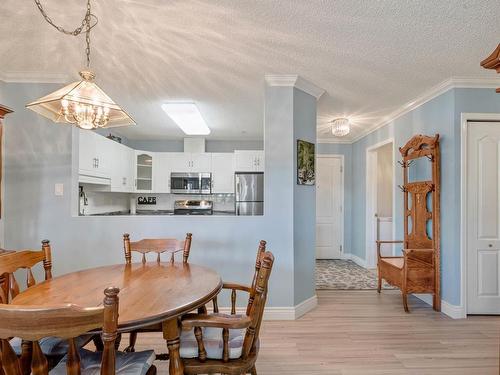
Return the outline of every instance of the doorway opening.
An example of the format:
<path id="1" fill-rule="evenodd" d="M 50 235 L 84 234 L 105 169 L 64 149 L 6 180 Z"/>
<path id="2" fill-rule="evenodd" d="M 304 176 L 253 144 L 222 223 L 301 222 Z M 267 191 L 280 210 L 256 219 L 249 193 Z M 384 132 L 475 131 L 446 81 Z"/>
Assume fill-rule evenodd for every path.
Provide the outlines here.
<path id="1" fill-rule="evenodd" d="M 377 264 L 377 257 L 376 240 L 394 240 L 394 202 L 395 192 L 394 143 L 393 139 L 389 139 L 373 146 L 367 149 L 366 154 L 366 223 L 365 227 L 366 237 L 366 247 L 365 260 L 366 268 L 371 269 L 375 269 Z M 393 246 L 388 245 L 381 249 L 384 255 L 394 255 L 394 250 Z"/>

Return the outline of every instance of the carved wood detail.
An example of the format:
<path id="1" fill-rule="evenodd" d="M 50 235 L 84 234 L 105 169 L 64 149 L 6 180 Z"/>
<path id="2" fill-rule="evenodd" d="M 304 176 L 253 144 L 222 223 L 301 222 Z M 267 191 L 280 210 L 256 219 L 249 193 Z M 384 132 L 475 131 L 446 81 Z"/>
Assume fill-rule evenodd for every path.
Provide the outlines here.
<path id="1" fill-rule="evenodd" d="M 399 149 L 402 156 L 404 206 L 403 210 L 404 226 L 404 241 L 377 241 L 378 277 L 378 292 L 380 292 L 382 279 L 401 289 L 405 311 L 409 313 L 407 295 L 411 293 L 433 293 L 433 309 L 440 312 L 441 306 L 440 267 L 440 164 L 439 133 L 434 136 L 415 135 L 404 146 Z M 426 157 L 431 164 L 432 172 L 432 179 L 428 181 L 409 182 L 409 168 L 414 159 Z M 403 257 L 389 257 L 381 255 L 381 244 L 403 243 Z M 432 229 L 432 237 L 428 234 L 429 222 Z M 431 212 L 428 208 L 429 200 L 431 204 Z"/>
<path id="2" fill-rule="evenodd" d="M 500 73 L 500 43 L 493 52 L 485 59 L 480 64 L 483 68 L 496 70 L 497 73 Z M 495 92 L 500 93 L 500 88 L 497 88 Z"/>

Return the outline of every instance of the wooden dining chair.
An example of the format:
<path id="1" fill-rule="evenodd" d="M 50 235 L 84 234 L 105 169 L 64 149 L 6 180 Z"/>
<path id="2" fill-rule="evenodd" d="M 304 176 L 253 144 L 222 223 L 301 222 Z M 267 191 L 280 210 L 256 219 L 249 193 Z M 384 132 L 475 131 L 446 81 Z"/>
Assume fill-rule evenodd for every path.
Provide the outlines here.
<path id="1" fill-rule="evenodd" d="M 46 240 L 42 240 L 42 249 L 38 251 L 32 250 L 23 250 L 10 252 L 5 254 L 0 257 L 0 274 L 5 275 L 5 287 L 0 290 L 0 303 L 8 303 L 19 294 L 19 285 L 14 274 L 13 273 L 21 269 L 26 269 L 26 289 L 36 284 L 36 281 L 33 275 L 32 268 L 39 263 L 43 264 L 45 281 L 52 278 L 52 262 L 50 241 Z"/>
<path id="2" fill-rule="evenodd" d="M 182 251 L 183 259 L 183 263 L 188 263 L 192 240 L 192 233 L 187 233 L 184 240 L 178 240 L 174 238 L 154 239 L 144 239 L 134 242 L 130 241 L 130 235 L 126 232 L 123 237 L 125 259 L 127 264 L 132 264 L 132 252 L 137 252 L 142 254 L 142 263 L 147 263 L 146 254 L 151 253 L 156 253 L 156 260 L 159 264 L 161 261 L 161 254 L 166 253 L 170 255 L 170 261 L 175 262 L 175 254 Z M 125 349 L 126 352 L 134 352 L 137 339 L 137 334 L 141 332 L 163 332 L 162 323 L 130 332 L 129 341 L 129 345 Z M 161 354 L 157 356 L 160 359 L 168 359 L 168 354 Z"/>
<path id="3" fill-rule="evenodd" d="M 245 292 L 248 293 L 249 297 L 248 303 L 246 309 L 246 313 L 248 316 L 254 298 L 255 288 L 259 271 L 260 271 L 261 263 L 262 258 L 266 251 L 266 240 L 260 240 L 257 252 L 255 265 L 255 269 L 252 282 L 250 286 L 243 285 L 234 283 L 223 282 L 222 290 L 231 290 L 231 314 L 236 314 L 237 291 Z M 212 301 L 213 303 L 213 313 L 219 313 L 218 300 L 218 296 L 215 296 Z"/>
<path id="4" fill-rule="evenodd" d="M 0 274 L 5 275 L 6 283 L 7 287 L 0 292 L 0 302 L 6 304 L 8 303 L 19 294 L 20 288 L 14 273 L 24 269 L 26 275 L 26 282 L 25 287 L 28 288 L 36 284 L 32 269 L 38 264 L 41 263 L 43 267 L 44 279 L 48 280 L 52 278 L 52 258 L 50 242 L 47 240 L 43 240 L 41 250 L 25 250 L 15 251 L 5 254 L 0 257 Z M 57 337 L 49 336 L 40 340 L 39 344 L 43 353 L 48 359 L 50 364 L 54 365 L 67 353 L 68 349 L 67 341 Z M 32 344 L 28 341 L 24 341 L 19 337 L 14 337 L 9 343 L 18 357 L 19 355 L 22 365 L 23 374 L 29 374 L 32 357 Z M 92 340 L 93 335 L 88 334 L 78 337 L 75 341 L 78 348 L 82 347 Z"/>
<path id="5" fill-rule="evenodd" d="M 62 337 L 68 341 L 68 354 L 50 371 L 50 375 L 77 375 L 94 374 L 99 371 L 102 375 L 127 374 L 151 375 L 156 373 L 156 368 L 152 365 L 154 358 L 154 351 L 148 351 L 133 353 L 117 353 L 115 349 L 115 341 L 117 336 L 118 312 L 118 297 L 119 289 L 110 287 L 104 291 L 105 296 L 102 307 L 84 308 L 70 304 L 48 308 L 42 308 L 38 306 L 20 306 L 4 304 L 0 305 L 0 334 L 1 368 L 6 375 L 22 375 L 22 363 L 11 346 L 9 338 L 15 336 L 33 343 L 33 360 L 30 367 L 30 372 L 34 375 L 42 375 L 49 374 L 49 363 L 41 349 L 40 340 L 46 337 L 53 336 Z M 75 337 L 91 330 L 102 329 L 102 338 L 104 346 L 103 352 L 93 352 L 77 348 Z"/>
<path id="6" fill-rule="evenodd" d="M 132 263 L 132 252 L 137 252 L 142 254 L 142 263 L 146 263 L 146 253 L 157 253 L 156 261 L 160 263 L 161 259 L 160 254 L 165 253 L 170 254 L 170 260 L 172 263 L 175 259 L 175 254 L 182 251 L 183 255 L 183 262 L 187 263 L 189 257 L 192 239 L 192 234 L 187 232 L 185 240 L 178 240 L 174 238 L 167 238 L 161 239 L 157 238 L 153 239 L 142 239 L 135 242 L 131 242 L 129 233 L 125 233 L 123 236 L 125 259 L 127 264 Z"/>
<path id="7" fill-rule="evenodd" d="M 218 373 L 235 375 L 246 374 L 257 375 L 255 364 L 259 349 L 259 335 L 268 289 L 268 283 L 275 258 L 271 252 L 264 252 L 261 257 L 255 284 L 250 290 L 246 314 L 238 315 L 234 313 L 230 314 L 213 313 L 209 314 L 187 314 L 181 319 L 182 331 L 180 342 L 180 353 L 185 374 L 207 374 Z"/>

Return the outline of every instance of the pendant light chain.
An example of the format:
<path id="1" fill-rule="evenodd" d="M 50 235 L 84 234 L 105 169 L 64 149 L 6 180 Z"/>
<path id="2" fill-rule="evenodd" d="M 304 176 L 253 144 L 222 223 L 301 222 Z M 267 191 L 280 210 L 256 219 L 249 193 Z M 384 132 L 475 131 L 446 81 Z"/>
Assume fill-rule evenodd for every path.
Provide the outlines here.
<path id="1" fill-rule="evenodd" d="M 97 17 L 91 13 L 91 7 L 90 0 L 87 0 L 87 8 L 85 16 L 81 23 L 81 25 L 72 31 L 68 31 L 62 27 L 55 24 L 45 11 L 41 3 L 41 0 L 34 0 L 34 1 L 45 20 L 52 26 L 60 32 L 69 35 L 76 36 L 81 35 L 84 31 L 86 35 L 86 47 L 85 51 L 86 55 L 86 59 L 87 69 L 90 65 L 90 33 L 91 29 L 97 25 L 98 21 Z M 94 23 L 92 23 L 92 19 L 94 19 Z"/>

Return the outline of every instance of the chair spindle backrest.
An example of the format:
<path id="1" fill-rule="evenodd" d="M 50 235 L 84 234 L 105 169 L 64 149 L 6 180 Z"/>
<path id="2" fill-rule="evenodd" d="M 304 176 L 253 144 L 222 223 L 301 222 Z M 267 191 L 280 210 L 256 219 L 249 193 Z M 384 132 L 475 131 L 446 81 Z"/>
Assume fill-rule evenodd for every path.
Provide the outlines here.
<path id="1" fill-rule="evenodd" d="M 33 342 L 33 356 L 31 364 L 31 374 L 36 375 L 48 375 L 48 362 L 42 352 L 38 341 L 45 337 L 54 336 L 68 339 L 69 345 L 67 363 L 67 374 L 72 375 L 80 374 L 80 359 L 74 338 L 93 329 L 103 328 L 102 338 L 104 343 L 104 348 L 101 366 L 101 374 L 106 375 L 115 374 L 115 342 L 117 335 L 118 305 L 119 288 L 109 287 L 104 292 L 104 298 L 103 307 L 85 308 L 73 305 L 66 305 L 48 308 L 42 308 L 35 306 L 8 305 L 4 304 L 0 305 L 0 340 L 1 344 L 0 367 L 5 375 L 21 375 L 21 364 L 9 342 L 10 337 L 19 337 L 24 340 Z"/>
<path id="2" fill-rule="evenodd" d="M 139 241 L 133 242 L 130 241 L 130 235 L 126 232 L 123 236 L 125 258 L 128 265 L 132 262 L 132 252 L 137 252 L 142 253 L 142 263 L 146 263 L 146 254 L 152 252 L 157 254 L 156 261 L 161 262 L 160 254 L 165 252 L 170 253 L 170 261 L 174 263 L 174 257 L 175 253 L 182 251 L 183 255 L 183 262 L 187 263 L 189 257 L 192 239 L 192 234 L 187 232 L 185 240 L 179 240 L 170 238 L 162 239 L 143 239 Z"/>
<path id="3" fill-rule="evenodd" d="M 253 303 L 254 299 L 256 285 L 258 276 L 261 266 L 262 258 L 264 255 L 266 251 L 266 241 L 262 239 L 259 243 L 259 247 L 258 248 L 256 257 L 255 270 L 251 286 L 251 290 L 248 303 L 247 306 L 246 315 L 249 315 L 251 307 Z"/>
<path id="4" fill-rule="evenodd" d="M 247 358 L 251 351 L 255 349 L 255 346 L 258 339 L 265 306 L 267 298 L 268 286 L 269 277 L 270 277 L 274 261 L 274 255 L 270 252 L 265 252 L 261 259 L 261 263 L 256 282 L 255 288 L 254 299 L 250 309 L 249 317 L 251 318 L 251 325 L 247 328 L 243 344 L 242 355 L 243 359 Z"/>
<path id="5" fill-rule="evenodd" d="M 42 240 L 42 248 L 40 251 L 26 250 L 17 251 L 0 256 L 0 274 L 8 274 L 8 289 L 6 294 L 4 289 L 0 287 L 0 303 L 9 303 L 9 301 L 19 294 L 19 286 L 14 274 L 17 270 L 26 269 L 26 287 L 28 288 L 36 284 L 36 281 L 31 268 L 42 261 L 45 276 L 45 280 L 52 279 L 52 263 L 50 242 L 47 240 Z"/>

